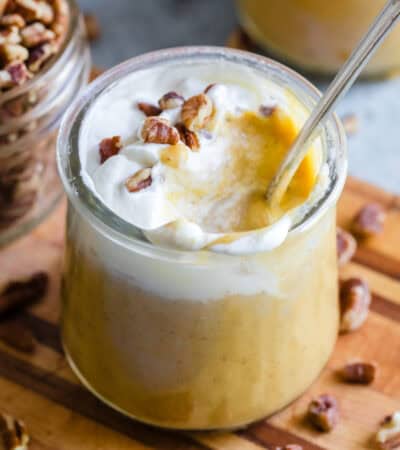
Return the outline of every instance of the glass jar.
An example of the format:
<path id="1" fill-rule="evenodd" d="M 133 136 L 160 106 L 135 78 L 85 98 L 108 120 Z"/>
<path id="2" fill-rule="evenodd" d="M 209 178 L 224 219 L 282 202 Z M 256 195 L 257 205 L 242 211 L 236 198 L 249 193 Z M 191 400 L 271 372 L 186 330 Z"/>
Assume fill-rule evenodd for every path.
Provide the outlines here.
<path id="1" fill-rule="evenodd" d="M 62 188 L 57 174 L 55 150 L 57 131 L 62 115 L 75 97 L 87 83 L 91 66 L 90 55 L 80 12 L 74 0 L 68 0 L 69 14 L 68 30 L 60 51 L 43 70 L 30 81 L 1 94 L 0 103 L 0 246 L 25 233 L 48 215 L 62 195 Z"/>
<path id="2" fill-rule="evenodd" d="M 337 72 L 385 4 L 387 0 L 338 0 L 330 2 L 317 0 L 236 0 L 239 19 L 244 29 L 255 42 L 268 51 L 301 69 L 320 74 L 333 74 Z M 364 71 L 366 76 L 378 76 L 399 68 L 400 64 L 400 26 L 397 26 L 388 37 Z"/>
<path id="3" fill-rule="evenodd" d="M 203 62 L 209 64 L 222 60 L 249 67 L 290 90 L 309 111 L 320 96 L 316 89 L 293 71 L 266 58 L 245 52 L 214 47 L 184 47 L 156 52 L 135 58 L 111 70 L 91 85 L 64 117 L 58 143 L 59 170 L 69 199 L 65 269 L 63 288 L 62 340 L 69 362 L 83 383 L 102 400 L 129 416 L 150 424 L 180 429 L 215 429 L 239 427 L 277 411 L 301 394 L 317 376 L 329 358 L 337 337 L 338 315 L 335 207 L 344 182 L 347 164 L 345 136 L 336 116 L 332 116 L 323 129 L 322 147 L 329 169 L 329 187 L 319 200 L 305 206 L 301 219 L 295 223 L 283 245 L 270 252 L 239 256 L 223 255 L 206 251 L 196 252 L 172 250 L 158 247 L 146 241 L 140 230 L 115 215 L 95 196 L 82 179 L 78 145 L 82 123 L 91 104 L 113 85 L 132 72 L 169 63 Z"/>

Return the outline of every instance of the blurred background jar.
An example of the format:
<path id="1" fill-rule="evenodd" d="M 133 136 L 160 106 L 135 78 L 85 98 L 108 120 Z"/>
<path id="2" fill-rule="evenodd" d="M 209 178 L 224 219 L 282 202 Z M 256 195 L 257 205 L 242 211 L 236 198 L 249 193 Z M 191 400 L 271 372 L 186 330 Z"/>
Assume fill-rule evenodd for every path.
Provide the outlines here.
<path id="1" fill-rule="evenodd" d="M 329 75 L 335 73 L 348 57 L 355 46 L 386 2 L 386 0 L 337 0 L 333 1 L 323 0 L 236 0 L 241 24 L 245 31 L 256 43 L 269 52 L 287 62 L 303 70 L 318 74 Z M 366 69 L 363 75 L 372 76 L 381 76 L 400 67 L 400 27 L 396 27 Z"/>
<path id="2" fill-rule="evenodd" d="M 46 4 L 49 8 L 42 10 L 31 10 L 29 2 L 18 1 L 8 2 L 5 10 L 0 12 L 0 60 L 3 66 L 0 75 L 0 246 L 29 231 L 49 214 L 61 197 L 62 191 L 57 173 L 55 159 L 55 146 L 58 126 L 63 113 L 88 80 L 90 69 L 90 55 L 81 15 L 74 0 L 49 0 Z"/>

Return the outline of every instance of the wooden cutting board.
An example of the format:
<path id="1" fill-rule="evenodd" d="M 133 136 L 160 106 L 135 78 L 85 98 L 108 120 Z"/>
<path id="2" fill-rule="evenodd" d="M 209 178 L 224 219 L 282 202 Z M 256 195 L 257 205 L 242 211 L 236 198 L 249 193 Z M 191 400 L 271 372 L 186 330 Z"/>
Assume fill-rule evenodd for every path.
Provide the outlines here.
<path id="1" fill-rule="evenodd" d="M 49 219 L 30 234 L 0 253 L 1 278 L 29 274 L 36 270 L 47 270 L 51 275 L 50 290 L 45 300 L 22 313 L 23 318 L 33 329 L 38 341 L 37 351 L 32 355 L 26 355 L 0 343 L 0 411 L 7 412 L 25 421 L 32 438 L 31 449 L 37 450 L 152 449 L 183 450 L 259 450 L 290 443 L 302 444 L 305 450 L 329 449 L 340 450 L 374 449 L 374 434 L 382 417 L 400 408 L 400 197 L 396 197 L 357 180 L 349 179 L 339 204 L 338 223 L 344 227 L 360 207 L 369 202 L 380 202 L 388 212 L 384 233 L 362 245 L 353 261 L 342 270 L 342 277 L 361 276 L 369 281 L 373 294 L 372 310 L 366 324 L 357 332 L 339 337 L 335 352 L 320 377 L 306 393 L 289 407 L 270 418 L 237 432 L 209 433 L 190 433 L 168 432 L 149 427 L 128 419 L 102 404 L 80 385 L 66 363 L 59 340 L 58 323 L 60 312 L 59 285 L 63 245 L 65 202 L 55 211 Z M 313 431 L 304 422 L 304 413 L 311 398 L 325 392 L 335 395 L 340 402 L 341 422 L 333 432 L 324 434 Z M 380 374 L 370 387 L 347 385 L 337 379 L 336 370 L 354 358 L 377 362 Z"/>

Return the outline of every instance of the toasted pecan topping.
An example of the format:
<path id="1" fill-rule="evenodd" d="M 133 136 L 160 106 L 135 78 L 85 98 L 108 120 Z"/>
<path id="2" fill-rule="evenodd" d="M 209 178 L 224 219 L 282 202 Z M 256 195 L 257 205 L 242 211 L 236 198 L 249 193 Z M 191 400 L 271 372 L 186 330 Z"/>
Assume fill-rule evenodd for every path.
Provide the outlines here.
<path id="1" fill-rule="evenodd" d="M 28 59 L 27 64 L 28 69 L 33 72 L 38 72 L 42 67 L 47 60 L 56 53 L 56 48 L 53 43 L 47 42 L 39 45 L 33 48 L 29 55 Z"/>
<path id="2" fill-rule="evenodd" d="M 3 59 L 8 62 L 23 61 L 27 60 L 29 58 L 29 54 L 28 50 L 24 47 L 18 44 L 7 44 L 0 46 L 0 54 Z"/>
<path id="3" fill-rule="evenodd" d="M 384 210 L 381 205 L 375 203 L 371 203 L 364 206 L 357 214 L 353 219 L 352 228 L 353 232 L 358 236 L 364 238 L 380 234 L 383 230 L 386 214 Z"/>
<path id="4" fill-rule="evenodd" d="M 51 30 L 47 29 L 41 22 L 36 22 L 29 25 L 22 29 L 20 33 L 22 38 L 22 42 L 25 46 L 29 48 L 34 47 L 45 42 L 48 42 L 55 39 L 55 33 Z"/>
<path id="5" fill-rule="evenodd" d="M 337 250 L 338 262 L 340 266 L 344 265 L 351 260 L 355 253 L 357 247 L 357 243 L 354 237 L 348 232 L 339 227 L 338 226 L 336 232 Z"/>
<path id="6" fill-rule="evenodd" d="M 260 114 L 265 117 L 269 117 L 278 109 L 276 108 L 278 107 L 274 106 L 261 105 L 259 109 Z"/>
<path id="7" fill-rule="evenodd" d="M 9 14 L 2 16 L 0 19 L 0 26 L 7 27 L 9 27 L 14 26 L 18 28 L 22 28 L 24 27 L 26 23 L 23 17 L 19 14 Z"/>
<path id="8" fill-rule="evenodd" d="M 349 332 L 360 328 L 367 318 L 371 301 L 371 296 L 369 288 L 366 282 L 358 278 L 351 278 L 342 282 L 340 286 L 340 303 L 341 315 L 340 332 Z"/>
<path id="9" fill-rule="evenodd" d="M 51 5 L 44 1 L 32 0 L 13 0 L 17 6 L 17 10 L 20 14 L 24 16 L 26 20 L 31 21 L 37 20 L 42 22 L 46 24 L 50 24 L 54 19 L 54 11 Z"/>
<path id="10" fill-rule="evenodd" d="M 204 128 L 210 119 L 213 111 L 213 106 L 211 101 L 206 94 L 203 93 L 198 95 L 190 97 L 189 99 L 184 102 L 182 109 L 181 117 L 183 123 L 189 130 L 193 131 L 198 130 Z"/>
<path id="11" fill-rule="evenodd" d="M 4 446 L 5 450 L 28 450 L 29 436 L 26 427 L 23 421 L 14 418 L 8 414 L 0 413 L 0 438 Z"/>
<path id="12" fill-rule="evenodd" d="M 5 69 L 9 74 L 13 85 L 21 85 L 25 83 L 31 76 L 24 62 L 16 61 L 7 65 Z"/>
<path id="13" fill-rule="evenodd" d="M 320 431 L 327 432 L 331 431 L 337 424 L 339 419 L 339 414 L 337 402 L 335 398 L 330 395 L 324 394 L 313 400 L 311 402 L 308 407 L 307 418 L 310 424 L 315 428 Z"/>
<path id="14" fill-rule="evenodd" d="M 365 384 L 370 384 L 374 381 L 376 374 L 376 367 L 374 364 L 365 362 L 356 362 L 345 365 L 341 370 L 340 373 L 341 378 L 345 381 L 350 383 Z"/>
<path id="15" fill-rule="evenodd" d="M 101 164 L 103 163 L 109 158 L 119 153 L 119 152 L 122 147 L 122 141 L 121 136 L 112 136 L 114 137 L 104 139 L 100 142 L 99 146 L 100 160 Z"/>
<path id="16" fill-rule="evenodd" d="M 148 117 L 153 116 L 158 116 L 162 111 L 160 108 L 155 105 L 149 103 L 143 102 L 138 102 L 137 105 L 140 110 Z"/>
<path id="17" fill-rule="evenodd" d="M 184 97 L 172 91 L 167 93 L 160 98 L 158 102 L 161 109 L 163 110 L 176 108 L 181 106 L 184 102 Z"/>
<path id="18" fill-rule="evenodd" d="M 171 126 L 168 120 L 163 118 L 155 117 L 148 117 L 145 121 L 142 128 L 141 133 L 144 142 L 149 143 L 153 143 L 166 144 L 173 145 L 179 142 L 180 137 L 177 129 Z"/>
<path id="19" fill-rule="evenodd" d="M 176 129 L 178 130 L 180 137 L 181 141 L 193 151 L 198 151 L 200 147 L 200 144 L 199 139 L 196 133 L 188 129 L 181 123 L 180 123 L 176 125 Z"/>
<path id="20" fill-rule="evenodd" d="M 125 183 L 126 188 L 130 192 L 137 192 L 142 190 L 148 187 L 152 184 L 152 176 L 150 168 L 146 168 L 138 171 L 127 179 Z"/>

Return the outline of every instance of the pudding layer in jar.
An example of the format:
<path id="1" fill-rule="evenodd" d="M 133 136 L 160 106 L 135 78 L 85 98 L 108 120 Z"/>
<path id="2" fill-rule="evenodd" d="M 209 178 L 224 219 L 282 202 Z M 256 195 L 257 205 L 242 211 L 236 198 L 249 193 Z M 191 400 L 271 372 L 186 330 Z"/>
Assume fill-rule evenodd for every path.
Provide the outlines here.
<path id="1" fill-rule="evenodd" d="M 261 46 L 279 57 L 301 69 L 319 74 L 335 74 L 343 64 L 385 4 L 387 0 L 338 0 L 331 2 L 316 0 L 236 0 L 240 22 L 248 34 Z M 398 25 L 387 38 L 370 62 L 363 73 L 368 76 L 380 76 L 400 68 L 400 54 L 399 50 L 400 36 L 400 28 Z"/>
<path id="2" fill-rule="evenodd" d="M 64 308 L 62 324 L 63 342 L 71 364 L 84 383 L 103 400 L 132 417 L 159 426 L 186 429 L 210 429 L 239 427 L 279 410 L 303 392 L 326 363 L 336 340 L 338 323 L 337 272 L 335 240 L 335 201 L 344 181 L 343 134 L 335 122 L 308 153 L 280 206 L 272 210 L 264 199 L 265 189 L 296 135 L 317 95 L 302 79 L 269 61 L 238 52 L 210 48 L 187 49 L 161 52 L 138 59 L 146 63 L 136 68 L 134 59 L 102 78 L 77 105 L 78 116 L 67 115 L 59 143 L 60 170 L 71 202 L 68 215 L 66 265 L 63 287 Z"/>

